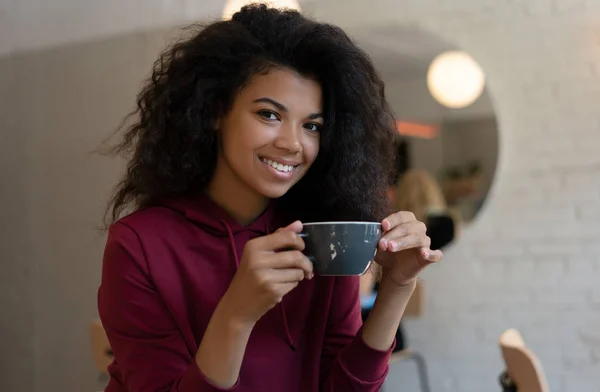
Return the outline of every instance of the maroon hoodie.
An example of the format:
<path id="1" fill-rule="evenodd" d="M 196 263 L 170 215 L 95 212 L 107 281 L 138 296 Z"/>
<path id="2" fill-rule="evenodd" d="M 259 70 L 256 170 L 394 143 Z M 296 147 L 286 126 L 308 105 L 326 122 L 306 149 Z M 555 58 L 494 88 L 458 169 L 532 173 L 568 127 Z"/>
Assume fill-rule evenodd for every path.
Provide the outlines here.
<path id="1" fill-rule="evenodd" d="M 98 295 L 99 312 L 116 359 L 109 368 L 111 377 L 106 392 L 155 392 L 159 391 L 210 392 L 227 390 L 212 385 L 197 368 L 194 358 L 211 316 L 237 270 L 244 246 L 248 240 L 271 233 L 285 223 L 275 215 L 273 204 L 254 222 L 247 226 L 241 226 L 205 195 L 192 199 L 180 199 L 133 213 L 117 222 L 110 228 L 104 255 L 102 277 Z M 360 336 L 361 320 L 358 277 L 317 277 L 311 280 L 305 280 L 285 296 L 281 304 L 270 310 L 257 322 L 249 339 L 238 382 L 229 390 L 243 392 L 313 392 L 322 391 L 365 392 L 378 391 L 387 375 L 389 357 L 392 350 L 381 352 L 367 346 Z"/>

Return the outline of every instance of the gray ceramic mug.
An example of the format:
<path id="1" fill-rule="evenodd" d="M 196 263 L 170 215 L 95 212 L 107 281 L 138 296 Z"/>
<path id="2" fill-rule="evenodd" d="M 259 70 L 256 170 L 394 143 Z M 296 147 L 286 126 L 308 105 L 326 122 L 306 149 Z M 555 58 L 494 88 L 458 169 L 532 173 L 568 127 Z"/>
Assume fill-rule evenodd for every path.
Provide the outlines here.
<path id="1" fill-rule="evenodd" d="M 324 276 L 347 276 L 364 274 L 370 266 L 376 253 L 378 241 L 381 237 L 381 224 L 377 222 L 315 222 L 303 224 L 303 230 L 300 234 L 306 244 L 304 252 L 313 263 L 315 273 Z"/>

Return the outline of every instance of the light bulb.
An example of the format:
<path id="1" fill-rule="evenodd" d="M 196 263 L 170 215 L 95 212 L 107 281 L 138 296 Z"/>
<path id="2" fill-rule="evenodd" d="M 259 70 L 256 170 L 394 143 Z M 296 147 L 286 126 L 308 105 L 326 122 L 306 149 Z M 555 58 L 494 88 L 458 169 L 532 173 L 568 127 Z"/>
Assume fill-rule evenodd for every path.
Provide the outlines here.
<path id="1" fill-rule="evenodd" d="M 431 94 L 438 102 L 447 107 L 456 109 L 466 107 L 472 104 L 482 94 L 485 84 L 485 77 L 483 72 L 479 66 L 473 58 L 465 52 L 457 51 L 449 51 L 441 54 L 434 59 L 429 67 L 427 75 L 427 85 Z"/>

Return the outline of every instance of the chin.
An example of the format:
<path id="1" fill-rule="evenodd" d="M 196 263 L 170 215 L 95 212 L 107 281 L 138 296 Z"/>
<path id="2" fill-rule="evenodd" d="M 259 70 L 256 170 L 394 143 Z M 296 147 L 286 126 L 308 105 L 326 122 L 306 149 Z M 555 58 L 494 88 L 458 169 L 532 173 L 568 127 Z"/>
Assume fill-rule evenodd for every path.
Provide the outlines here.
<path id="1" fill-rule="evenodd" d="M 270 191 L 266 192 L 262 192 L 262 194 L 266 197 L 270 199 L 277 199 L 283 196 L 288 192 L 290 188 L 286 188 L 286 189 L 282 191 L 271 189 Z"/>
<path id="2" fill-rule="evenodd" d="M 276 185 L 271 184 L 266 186 L 262 186 L 257 189 L 264 197 L 271 199 L 275 199 L 279 198 L 283 196 L 291 189 L 291 185 L 280 185 L 282 184 Z"/>

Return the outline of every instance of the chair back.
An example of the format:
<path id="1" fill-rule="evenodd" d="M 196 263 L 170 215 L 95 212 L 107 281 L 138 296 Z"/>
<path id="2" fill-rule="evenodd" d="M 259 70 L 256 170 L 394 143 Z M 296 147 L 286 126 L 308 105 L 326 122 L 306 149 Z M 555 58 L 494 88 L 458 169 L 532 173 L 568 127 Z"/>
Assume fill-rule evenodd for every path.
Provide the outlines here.
<path id="1" fill-rule="evenodd" d="M 96 368 L 103 373 L 107 373 L 107 369 L 113 360 L 113 353 L 104 329 L 100 320 L 95 320 L 90 323 L 90 332 L 92 355 Z"/>
<path id="2" fill-rule="evenodd" d="M 518 392 L 549 392 L 549 388 L 547 382 L 542 366 L 535 354 L 525 346 L 524 340 L 518 331 L 514 329 L 507 329 L 500 337 L 499 344 L 505 364 L 507 373 L 516 385 Z"/>

